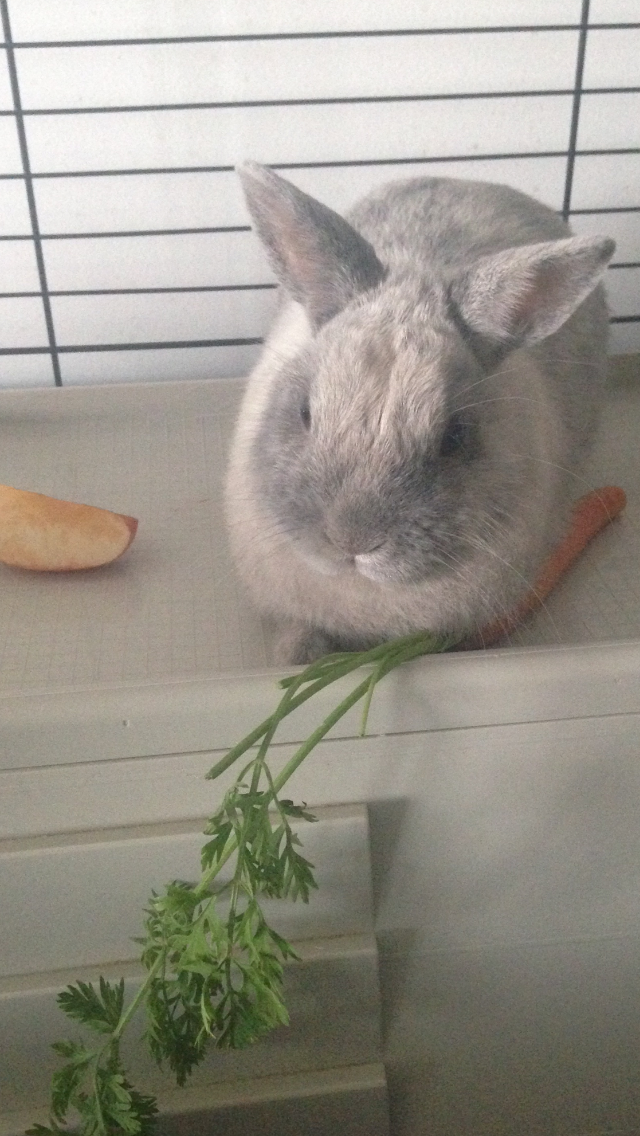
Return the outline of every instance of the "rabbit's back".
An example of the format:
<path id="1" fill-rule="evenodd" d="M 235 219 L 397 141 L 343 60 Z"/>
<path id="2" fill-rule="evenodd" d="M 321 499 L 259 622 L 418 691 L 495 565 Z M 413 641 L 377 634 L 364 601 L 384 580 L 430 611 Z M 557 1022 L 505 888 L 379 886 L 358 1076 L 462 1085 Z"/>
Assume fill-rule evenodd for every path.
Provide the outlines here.
<path id="1" fill-rule="evenodd" d="M 483 182 L 424 177 L 389 183 L 369 193 L 346 216 L 358 231 L 371 242 L 382 261 L 395 267 L 406 263 L 450 275 L 469 265 L 480 257 L 509 247 L 565 238 L 570 235 L 569 227 L 558 214 L 540 202 L 508 186 Z"/>

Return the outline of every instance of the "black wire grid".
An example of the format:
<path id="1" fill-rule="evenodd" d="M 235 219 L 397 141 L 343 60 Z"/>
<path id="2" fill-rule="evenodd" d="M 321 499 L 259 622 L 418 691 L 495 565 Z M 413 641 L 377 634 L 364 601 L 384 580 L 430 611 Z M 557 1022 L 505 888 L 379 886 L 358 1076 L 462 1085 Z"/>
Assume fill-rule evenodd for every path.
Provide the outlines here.
<path id="1" fill-rule="evenodd" d="M 31 227 L 30 234 L 9 234 L 0 239 L 33 241 L 39 281 L 39 291 L 9 291 L 9 281 L 1 281 L 0 298 L 41 297 L 48 341 L 46 346 L 21 346 L 0 348 L 2 356 L 50 355 L 55 385 L 62 385 L 60 356 L 70 353 L 116 351 L 165 350 L 175 348 L 249 347 L 261 343 L 260 337 L 247 337 L 80 344 L 59 343 L 51 303 L 51 297 L 199 292 L 254 291 L 273 288 L 273 284 L 260 283 L 146 288 L 50 289 L 47 282 L 46 251 L 47 243 L 64 240 L 248 231 L 249 225 L 63 233 L 41 232 L 34 183 L 39 179 L 157 174 L 227 173 L 233 168 L 228 165 L 34 172 L 31 165 L 25 121 L 30 116 L 121 113 L 128 112 L 245 107 L 391 102 L 426 102 L 447 99 L 499 98 L 550 95 L 572 95 L 571 123 L 566 149 L 449 155 L 400 155 L 394 158 L 307 162 L 271 163 L 275 169 L 286 170 L 364 166 L 410 166 L 424 163 L 531 158 L 565 158 L 565 171 L 562 215 L 566 218 L 580 214 L 639 213 L 640 205 L 592 209 L 572 209 L 572 191 L 576 156 L 640 154 L 640 147 L 601 149 L 577 149 L 577 141 L 582 95 L 589 94 L 640 92 L 640 87 L 625 86 L 591 89 L 583 86 L 584 61 L 589 32 L 598 29 L 640 28 L 640 23 L 589 23 L 589 0 L 582 0 L 580 25 L 534 25 L 305 32 L 234 35 L 30 42 L 15 42 L 12 36 L 8 0 L 0 0 L 0 7 L 13 106 L 0 114 L 15 116 L 22 168 L 21 173 L 0 175 L 0 179 L 23 179 L 26 191 Z M 578 31 L 574 87 L 567 89 L 544 89 L 453 94 L 397 95 L 348 98 L 172 103 L 140 105 L 24 109 L 21 100 L 18 58 L 22 48 L 69 48 L 193 42 L 227 42 L 243 40 L 328 39 L 416 36 L 462 36 L 466 34 L 562 31 Z M 640 295 L 637 314 L 612 317 L 612 323 L 640 323 Z M 640 260 L 618 260 L 611 268 L 640 268 Z"/>

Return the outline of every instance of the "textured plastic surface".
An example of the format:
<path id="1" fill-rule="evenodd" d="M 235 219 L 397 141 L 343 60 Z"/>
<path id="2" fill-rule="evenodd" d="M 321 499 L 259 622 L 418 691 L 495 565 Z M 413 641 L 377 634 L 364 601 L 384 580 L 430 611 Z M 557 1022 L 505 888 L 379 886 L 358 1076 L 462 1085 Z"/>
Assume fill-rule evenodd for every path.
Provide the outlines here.
<path id="1" fill-rule="evenodd" d="M 137 540 L 122 560 L 103 569 L 65 576 L 35 576 L 3 567 L 0 576 L 0 688 L 18 691 L 187 678 L 241 669 L 267 661 L 260 628 L 238 596 L 226 552 L 220 488 L 226 443 L 240 390 L 239 382 L 222 382 L 7 392 L 0 393 L 0 482 L 62 498 L 98 505 L 140 518 Z"/>
<path id="2" fill-rule="evenodd" d="M 63 498 L 82 501 L 140 517 L 137 541 L 120 561 L 105 568 L 67 576 L 32 575 L 0 565 L 0 694 L 204 678 L 264 669 L 270 662 L 268 635 L 238 589 L 226 548 L 221 489 L 227 444 L 242 385 L 239 380 L 0 392 L 0 481 Z M 576 498 L 596 484 L 619 483 L 630 498 L 624 517 L 600 536 L 530 624 L 514 633 L 512 643 L 557 645 L 640 638 L 640 579 L 636 570 L 640 552 L 640 461 L 637 444 L 640 421 L 640 380 L 629 361 L 614 376 L 601 437 L 585 482 L 576 480 Z"/>
<path id="3" fill-rule="evenodd" d="M 640 936 L 638 735 L 640 730 L 639 463 L 640 375 L 637 362 L 618 367 L 589 484 L 623 484 L 630 500 L 624 515 L 594 542 L 532 623 L 513 636 L 513 648 L 427 658 L 384 680 L 374 700 L 366 739 L 357 739 L 357 717 L 345 721 L 297 773 L 290 793 L 310 803 L 369 802 L 376 930 L 381 947 L 386 1026 L 385 1061 L 390 1072 L 395 1136 L 466 1134 L 515 1136 L 640 1130 L 637 1072 Z M 137 880 L 152 832 L 158 836 L 157 865 L 174 866 L 181 834 L 216 804 L 223 786 L 202 779 L 218 754 L 271 710 L 276 694 L 266 634 L 237 590 L 224 545 L 220 494 L 225 442 L 240 390 L 236 381 L 0 394 L 0 479 L 140 515 L 140 535 L 125 557 L 109 569 L 64 579 L 0 572 L 0 859 L 26 909 L 11 922 L 35 955 L 22 969 L 79 958 L 65 947 L 55 961 L 37 955 L 68 930 L 43 917 L 27 885 L 38 870 L 50 890 L 68 885 L 73 860 L 71 907 L 88 913 L 114 861 L 111 851 L 129 841 L 130 853 L 118 868 Z M 45 1029 L 39 998 L 60 984 L 42 971 L 0 981 L 17 1055 L 29 1071 L 34 1019 Z M 304 738 L 337 700 L 333 688 L 286 723 L 284 742 Z M 203 1107 L 180 1096 L 190 1121 L 179 1120 L 181 1132 L 209 1131 L 210 1095 Z M 366 1096 L 384 1125 L 384 1083 L 374 1076 Z M 3 1126 L 13 1136 L 36 1118 L 31 1106 Z M 293 752 L 286 743 L 273 752 L 276 769 Z M 312 1084 L 286 1088 L 315 1103 Z M 102 841 L 106 852 L 93 870 L 83 871 Z M 373 1129 L 359 1097 L 352 1111 Z M 112 926 L 116 955 L 123 949 Z M 17 858 L 25 870 L 11 875 Z"/>

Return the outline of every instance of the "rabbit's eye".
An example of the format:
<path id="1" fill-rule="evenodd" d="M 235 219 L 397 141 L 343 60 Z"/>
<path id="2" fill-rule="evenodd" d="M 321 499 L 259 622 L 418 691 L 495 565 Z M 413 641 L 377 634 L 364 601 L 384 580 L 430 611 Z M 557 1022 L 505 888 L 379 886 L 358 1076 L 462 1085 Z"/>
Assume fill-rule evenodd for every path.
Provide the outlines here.
<path id="1" fill-rule="evenodd" d="M 468 434 L 468 429 L 465 423 L 460 419 L 454 416 L 449 420 L 441 441 L 440 450 L 440 456 L 445 457 L 451 456 L 458 452 L 463 446 L 467 440 Z"/>
<path id="2" fill-rule="evenodd" d="M 305 429 L 309 430 L 311 423 L 311 413 L 308 401 L 305 401 L 302 405 L 300 409 L 300 417 Z"/>

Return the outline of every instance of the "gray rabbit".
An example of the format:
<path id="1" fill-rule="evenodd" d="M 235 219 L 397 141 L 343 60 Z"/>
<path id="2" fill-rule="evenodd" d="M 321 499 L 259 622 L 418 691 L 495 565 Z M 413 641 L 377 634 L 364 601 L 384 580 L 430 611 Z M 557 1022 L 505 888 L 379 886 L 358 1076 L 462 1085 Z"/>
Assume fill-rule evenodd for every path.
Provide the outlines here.
<path id="1" fill-rule="evenodd" d="M 577 471 L 595 427 L 605 368 L 608 313 L 599 281 L 615 247 L 610 239 L 571 237 L 569 227 L 550 209 L 508 186 L 423 177 L 388 184 L 364 197 L 345 220 L 268 169 L 251 163 L 239 170 L 249 209 L 286 299 L 246 389 L 232 448 L 226 494 L 228 525 L 237 566 L 259 610 L 275 618 L 280 630 L 278 653 L 281 662 L 306 663 L 329 651 L 355 649 L 410 632 L 472 633 L 511 608 L 527 588 L 566 521 L 569 502 L 584 490 Z"/>

